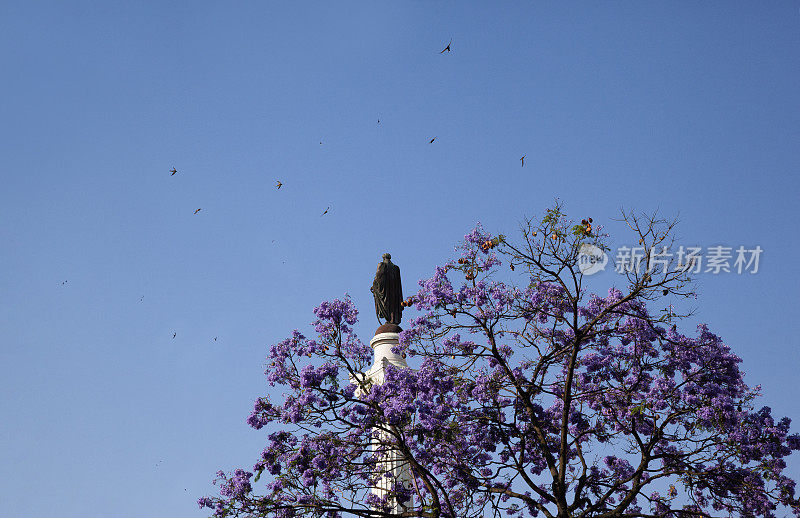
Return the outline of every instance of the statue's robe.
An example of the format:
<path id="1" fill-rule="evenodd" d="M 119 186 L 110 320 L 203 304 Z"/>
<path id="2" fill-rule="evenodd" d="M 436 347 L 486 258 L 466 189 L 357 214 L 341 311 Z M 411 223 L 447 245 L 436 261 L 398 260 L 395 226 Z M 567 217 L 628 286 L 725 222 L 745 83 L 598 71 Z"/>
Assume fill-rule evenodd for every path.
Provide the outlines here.
<path id="1" fill-rule="evenodd" d="M 378 266 L 376 274 L 371 291 L 372 291 L 375 301 L 376 314 L 379 319 L 385 318 L 387 323 L 400 324 L 402 316 L 402 304 L 403 299 L 399 266 L 390 262 L 381 262 Z"/>

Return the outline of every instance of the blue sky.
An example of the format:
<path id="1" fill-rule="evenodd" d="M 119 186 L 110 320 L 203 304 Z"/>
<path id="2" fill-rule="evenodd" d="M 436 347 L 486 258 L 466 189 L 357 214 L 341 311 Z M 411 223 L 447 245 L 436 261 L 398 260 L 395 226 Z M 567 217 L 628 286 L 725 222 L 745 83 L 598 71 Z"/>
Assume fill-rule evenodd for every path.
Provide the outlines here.
<path id="1" fill-rule="evenodd" d="M 254 399 L 268 390 L 263 374 L 266 349 L 296 328 L 307 331 L 318 302 L 349 293 L 362 311 L 358 331 L 367 340 L 376 326 L 369 287 L 382 252 L 389 251 L 401 269 L 407 294 L 442 261 L 477 220 L 490 231 L 513 237 L 523 216 L 539 214 L 558 197 L 577 220 L 590 216 L 610 231 L 616 245 L 634 245 L 616 220 L 621 207 L 679 217 L 681 244 L 763 247 L 758 274 L 699 275 L 695 322 L 706 322 L 743 358 L 748 384 L 763 384 L 763 403 L 800 423 L 796 381 L 800 355 L 798 210 L 800 113 L 800 5 L 796 2 L 615 2 L 599 3 L 461 2 L 7 2 L 0 3 L 0 176 L 0 340 L 0 500 L 8 516 L 201 517 L 195 499 L 211 492 L 215 470 L 252 466 L 266 439 L 244 423 Z M 611 271 L 597 275 L 598 288 L 621 281 Z M 790 472 L 800 479 L 800 463 L 795 459 Z M 452 53 L 438 52 L 452 39 Z"/>

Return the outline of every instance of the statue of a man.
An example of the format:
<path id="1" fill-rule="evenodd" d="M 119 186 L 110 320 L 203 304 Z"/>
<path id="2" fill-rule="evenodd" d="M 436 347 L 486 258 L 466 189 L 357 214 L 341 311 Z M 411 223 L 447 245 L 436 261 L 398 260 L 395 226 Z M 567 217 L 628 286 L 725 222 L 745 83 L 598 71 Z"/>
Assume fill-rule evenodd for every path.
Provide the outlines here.
<path id="1" fill-rule="evenodd" d="M 374 281 L 371 289 L 375 301 L 376 315 L 378 319 L 385 318 L 388 323 L 398 325 L 401 321 L 403 308 L 401 304 L 403 300 L 400 272 L 399 267 L 391 262 L 391 256 L 388 252 L 382 255 L 383 261 L 378 266 Z"/>

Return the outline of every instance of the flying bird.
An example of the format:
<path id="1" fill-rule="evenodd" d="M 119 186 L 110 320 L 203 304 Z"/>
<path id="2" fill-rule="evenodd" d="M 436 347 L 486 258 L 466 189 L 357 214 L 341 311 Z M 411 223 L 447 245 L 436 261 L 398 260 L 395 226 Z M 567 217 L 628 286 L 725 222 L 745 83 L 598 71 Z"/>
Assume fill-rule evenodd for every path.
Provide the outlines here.
<path id="1" fill-rule="evenodd" d="M 321 215 L 322 216 L 323 216 L 329 212 L 330 207 L 329 205 Z"/>
<path id="2" fill-rule="evenodd" d="M 433 137 L 429 142 L 429 144 L 432 144 L 434 142 L 437 137 Z"/>
<path id="3" fill-rule="evenodd" d="M 61 283 L 62 285 L 62 286 L 66 284 L 68 281 L 66 280 Z"/>
<path id="4" fill-rule="evenodd" d="M 194 213 L 195 214 L 196 214 L 203 209 L 199 208 L 195 210 Z"/>
<path id="5" fill-rule="evenodd" d="M 277 181 L 276 185 L 277 189 L 280 189 L 282 186 L 283 185 L 281 181 Z"/>
<path id="6" fill-rule="evenodd" d="M 175 338 L 177 333 L 175 332 L 174 332 L 173 336 L 173 340 Z"/>
<path id="7" fill-rule="evenodd" d="M 524 167 L 524 160 L 526 157 L 526 155 L 523 155 L 520 159 L 521 161 L 521 165 L 522 163 L 521 167 Z"/>
<path id="8" fill-rule="evenodd" d="M 171 176 L 175 175 L 177 172 L 177 171 L 174 167 L 169 171 L 172 173 Z"/>
<path id="9" fill-rule="evenodd" d="M 216 342 L 217 341 L 217 337 L 214 337 L 214 341 Z"/>
<path id="10" fill-rule="evenodd" d="M 447 45 L 440 53 L 441 54 L 445 52 L 451 52 L 451 48 L 452 38 L 449 43 Z"/>

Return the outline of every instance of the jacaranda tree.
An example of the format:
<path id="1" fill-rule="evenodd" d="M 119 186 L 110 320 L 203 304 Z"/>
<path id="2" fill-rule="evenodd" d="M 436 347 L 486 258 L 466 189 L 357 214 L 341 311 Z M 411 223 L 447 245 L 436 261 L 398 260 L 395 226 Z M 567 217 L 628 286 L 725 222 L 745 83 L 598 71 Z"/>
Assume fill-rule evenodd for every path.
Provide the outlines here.
<path id="1" fill-rule="evenodd" d="M 281 399 L 258 398 L 247 423 L 265 433 L 266 447 L 252 468 L 217 473 L 221 496 L 200 498 L 199 504 L 218 516 L 439 517 L 517 516 L 576 517 L 765 517 L 789 513 L 800 516 L 794 481 L 785 475 L 785 458 L 800 447 L 800 436 L 789 434 L 789 418 L 775 419 L 767 406 L 758 406 L 759 389 L 745 385 L 739 359 L 721 339 L 702 324 L 692 336 L 678 330 L 682 316 L 670 310 L 653 315 L 646 304 L 661 297 L 691 296 L 690 264 L 656 263 L 654 252 L 671 243 L 673 224 L 652 218 L 622 215 L 645 252 L 639 268 L 631 268 L 621 285 L 602 296 L 589 293 L 578 262 L 583 245 L 605 249 L 607 236 L 589 219 L 573 225 L 556 205 L 539 218 L 523 223 L 519 242 L 486 233 L 480 225 L 468 234 L 452 260 L 436 268 L 431 278 L 420 281 L 396 352 L 408 355 L 412 368 L 387 367 L 382 385 L 371 385 L 359 374 L 370 367 L 373 350 L 353 333 L 358 313 L 348 297 L 323 303 L 315 309 L 314 339 L 298 331 L 269 350 L 267 378 L 271 386 L 285 387 Z M 411 483 L 393 483 L 381 460 L 390 450 L 398 453 L 412 475 Z M 379 478 L 391 488 L 382 497 L 372 493 Z"/>

